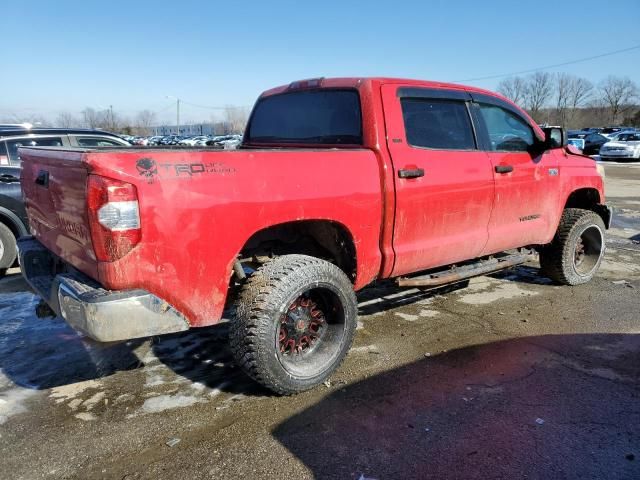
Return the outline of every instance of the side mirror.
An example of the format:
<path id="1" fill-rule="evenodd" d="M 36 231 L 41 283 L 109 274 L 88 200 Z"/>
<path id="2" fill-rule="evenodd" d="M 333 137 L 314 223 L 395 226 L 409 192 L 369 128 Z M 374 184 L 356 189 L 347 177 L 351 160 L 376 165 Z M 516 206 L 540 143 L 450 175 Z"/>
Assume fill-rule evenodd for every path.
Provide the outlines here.
<path id="1" fill-rule="evenodd" d="M 558 127 L 545 127 L 542 129 L 545 134 L 545 138 L 544 145 L 545 150 L 553 149 L 562 148 L 566 147 L 567 143 L 567 137 L 566 132 L 564 128 Z"/>

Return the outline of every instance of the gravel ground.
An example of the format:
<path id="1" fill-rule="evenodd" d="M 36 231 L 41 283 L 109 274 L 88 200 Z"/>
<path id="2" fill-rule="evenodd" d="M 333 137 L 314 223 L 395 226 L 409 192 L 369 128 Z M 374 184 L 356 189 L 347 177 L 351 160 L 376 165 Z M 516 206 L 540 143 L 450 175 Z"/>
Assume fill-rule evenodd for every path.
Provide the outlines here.
<path id="1" fill-rule="evenodd" d="M 353 349 L 329 384 L 292 398 L 278 398 L 255 386 L 233 367 L 224 342 L 226 326 L 112 345 L 98 345 L 83 339 L 59 319 L 37 320 L 32 311 L 37 301 L 16 272 L 0 282 L 0 478 L 333 478 L 337 479 L 490 478 L 640 478 L 640 166 L 607 164 L 607 199 L 616 209 L 607 255 L 598 277 L 590 284 L 573 288 L 555 286 L 537 275 L 536 263 L 472 280 L 466 288 L 452 288 L 438 292 L 398 291 L 385 282 L 359 293 L 361 321 Z"/>

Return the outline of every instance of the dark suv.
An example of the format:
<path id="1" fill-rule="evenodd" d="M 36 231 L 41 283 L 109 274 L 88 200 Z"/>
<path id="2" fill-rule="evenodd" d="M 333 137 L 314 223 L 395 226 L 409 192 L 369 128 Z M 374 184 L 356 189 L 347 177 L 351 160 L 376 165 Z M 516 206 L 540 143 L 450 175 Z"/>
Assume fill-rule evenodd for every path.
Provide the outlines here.
<path id="1" fill-rule="evenodd" d="M 21 126 L 0 125 L 0 279 L 16 262 L 16 238 L 28 234 L 28 225 L 22 197 L 20 182 L 20 160 L 18 150 L 19 146 L 99 147 L 116 147 L 129 146 L 130 144 L 117 136 L 106 132 L 86 129 L 66 129 L 28 128 Z"/>

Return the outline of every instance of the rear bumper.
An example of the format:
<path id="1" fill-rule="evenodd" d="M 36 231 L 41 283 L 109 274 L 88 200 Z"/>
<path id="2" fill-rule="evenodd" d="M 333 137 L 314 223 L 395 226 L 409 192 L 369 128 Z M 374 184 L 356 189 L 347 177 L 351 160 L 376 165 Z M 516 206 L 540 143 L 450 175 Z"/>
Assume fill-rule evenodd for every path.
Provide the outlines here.
<path id="1" fill-rule="evenodd" d="M 634 151 L 612 151 L 602 152 L 601 150 L 600 155 L 601 160 L 607 160 L 630 159 L 638 159 Z"/>
<path id="2" fill-rule="evenodd" d="M 189 329 L 189 324 L 185 317 L 167 303 L 156 296 L 144 290 L 108 291 L 86 276 L 76 271 L 61 273 L 55 273 L 62 262 L 33 237 L 28 237 L 18 240 L 19 258 L 23 276 L 35 292 L 40 295 L 56 314 L 64 318 L 67 323 L 77 330 L 95 340 L 103 342 L 117 341 L 183 331 Z"/>

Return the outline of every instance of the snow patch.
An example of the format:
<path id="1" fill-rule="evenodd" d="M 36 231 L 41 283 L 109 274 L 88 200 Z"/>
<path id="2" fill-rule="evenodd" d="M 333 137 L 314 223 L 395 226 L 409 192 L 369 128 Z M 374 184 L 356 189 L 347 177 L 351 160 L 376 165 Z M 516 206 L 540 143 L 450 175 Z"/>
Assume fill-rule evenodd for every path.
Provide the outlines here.
<path id="1" fill-rule="evenodd" d="M 488 282 L 481 284 L 470 285 L 470 289 L 473 293 L 461 294 L 458 299 L 461 302 L 472 305 L 482 305 L 487 304 L 504 299 L 508 299 L 525 296 L 531 296 L 538 295 L 538 292 L 522 289 L 515 283 L 511 282 L 505 283 L 492 279 Z"/>
<path id="2" fill-rule="evenodd" d="M 10 417 L 27 411 L 25 403 L 28 398 L 36 394 L 36 391 L 16 386 L 0 371 L 0 425 L 4 424 Z"/>
<path id="3" fill-rule="evenodd" d="M 196 397 L 183 395 L 177 394 L 179 395 L 162 395 L 150 398 L 145 401 L 140 410 L 145 413 L 158 413 L 166 410 L 178 408 L 188 407 L 203 401 L 202 399 Z"/>
<path id="4" fill-rule="evenodd" d="M 51 398 L 55 399 L 56 403 L 61 403 L 65 401 L 74 399 L 79 395 L 87 390 L 102 388 L 102 383 L 95 380 L 86 380 L 88 381 L 79 382 L 52 388 L 50 395 Z"/>
<path id="5" fill-rule="evenodd" d="M 419 316 L 417 315 L 404 313 L 402 312 L 394 312 L 395 315 L 407 321 L 415 321 L 419 319 Z"/>

